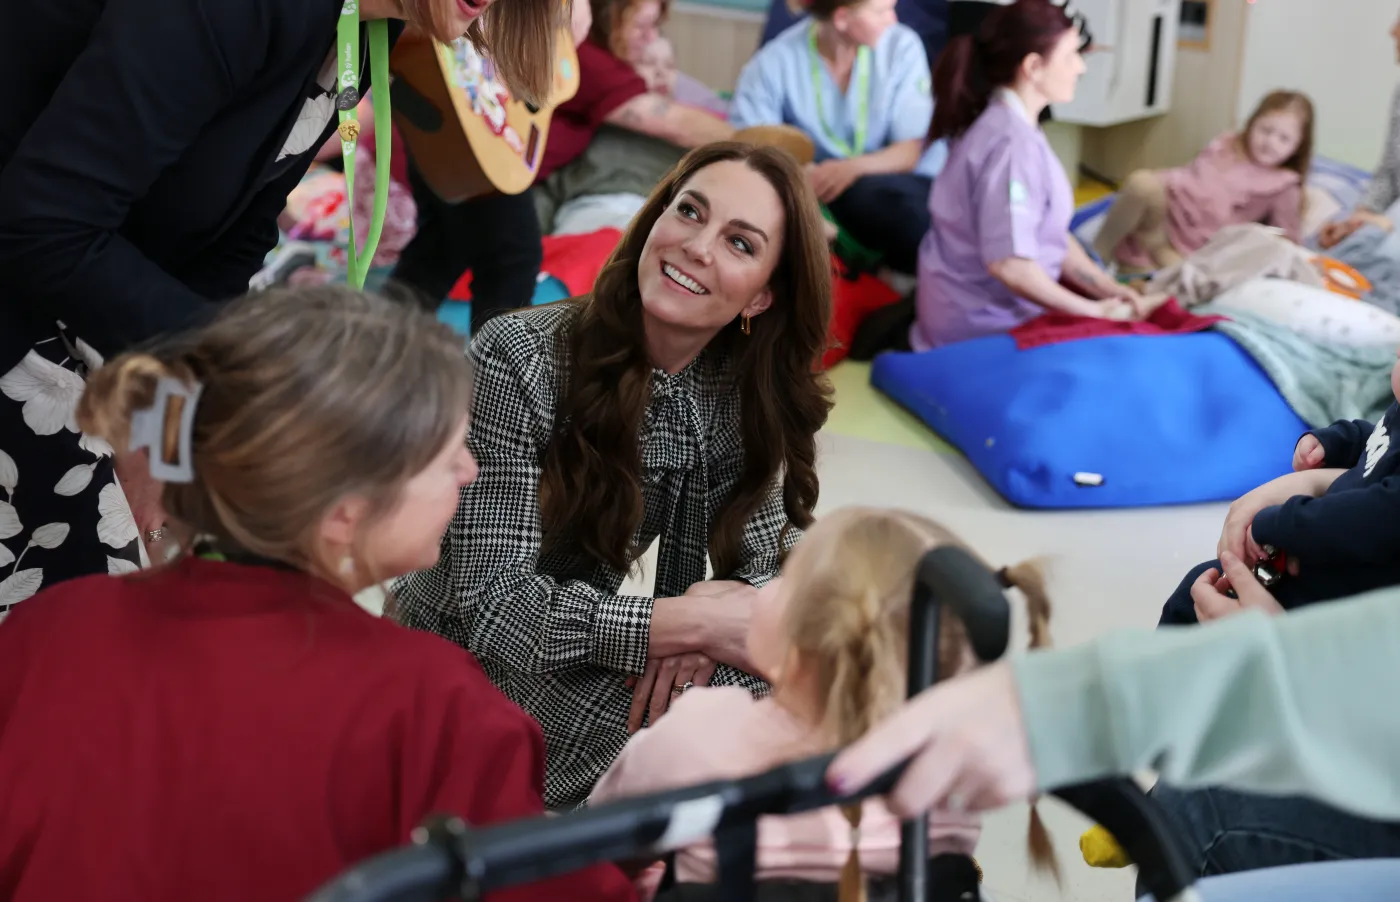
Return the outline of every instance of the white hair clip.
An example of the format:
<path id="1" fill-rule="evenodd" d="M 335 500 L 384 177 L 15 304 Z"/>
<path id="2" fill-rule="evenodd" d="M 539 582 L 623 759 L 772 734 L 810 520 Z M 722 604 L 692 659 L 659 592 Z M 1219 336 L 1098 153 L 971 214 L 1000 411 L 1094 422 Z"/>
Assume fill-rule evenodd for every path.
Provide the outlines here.
<path id="1" fill-rule="evenodd" d="M 156 480 L 167 483 L 192 483 L 194 479 L 191 451 L 193 424 L 197 402 L 204 386 L 196 381 L 192 386 L 172 377 L 160 377 L 157 382 L 154 401 L 151 407 L 132 412 L 129 451 L 137 451 L 147 448 L 151 476 Z M 168 463 L 164 458 L 164 440 L 168 406 L 172 397 L 184 398 L 180 411 L 176 460 Z"/>

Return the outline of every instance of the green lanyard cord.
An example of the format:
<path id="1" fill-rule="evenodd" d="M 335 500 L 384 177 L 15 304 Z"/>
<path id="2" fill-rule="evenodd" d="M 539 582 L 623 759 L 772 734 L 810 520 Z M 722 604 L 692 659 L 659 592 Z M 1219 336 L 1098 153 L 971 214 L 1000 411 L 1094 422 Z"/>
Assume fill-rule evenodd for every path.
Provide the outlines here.
<path id="1" fill-rule="evenodd" d="M 857 103 L 857 119 L 854 130 L 854 140 L 850 144 L 833 132 L 822 109 L 821 62 L 817 47 L 816 25 L 808 30 L 809 62 L 817 116 L 824 132 L 838 151 L 848 159 L 864 154 L 868 128 L 869 98 L 869 80 L 871 64 L 871 52 L 869 47 L 863 45 L 858 48 L 853 75 L 856 81 Z"/>
<path id="2" fill-rule="evenodd" d="M 380 240 L 387 207 L 392 147 L 392 124 L 389 92 L 388 25 L 384 19 L 367 22 L 375 132 L 375 187 L 370 227 L 363 254 L 358 251 L 353 218 L 355 161 L 358 138 L 358 120 L 356 107 L 359 101 L 360 65 L 359 37 L 360 23 L 357 0 L 345 0 L 337 27 L 336 68 L 339 91 L 336 98 L 349 213 L 349 246 L 347 250 L 347 280 L 352 288 L 362 289 Z"/>

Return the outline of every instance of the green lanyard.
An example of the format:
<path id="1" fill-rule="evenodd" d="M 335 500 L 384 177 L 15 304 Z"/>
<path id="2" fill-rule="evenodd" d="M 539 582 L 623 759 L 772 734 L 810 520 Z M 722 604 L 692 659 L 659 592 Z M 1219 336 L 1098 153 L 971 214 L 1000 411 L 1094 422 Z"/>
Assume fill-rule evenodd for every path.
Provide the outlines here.
<path id="1" fill-rule="evenodd" d="M 856 80 L 858 106 L 853 142 L 848 144 L 834 133 L 828 124 L 822 109 L 821 63 L 817 48 L 815 24 L 809 31 L 809 61 L 817 115 L 823 130 L 832 143 L 844 157 L 849 158 L 864 154 L 868 127 L 869 99 L 869 80 L 871 57 L 870 48 L 863 45 L 858 48 L 853 75 Z"/>
<path id="2" fill-rule="evenodd" d="M 349 245 L 347 251 L 347 279 L 352 288 L 359 289 L 363 287 L 380 238 L 387 206 L 392 140 L 388 64 L 388 25 L 384 19 L 367 22 L 375 131 L 376 179 L 370 228 L 362 256 L 358 251 L 352 214 L 350 218 Z M 357 114 L 360 78 L 360 31 L 359 4 L 356 0 L 345 0 L 337 27 L 336 68 L 338 87 L 336 98 L 346 185 L 347 206 L 353 213 L 355 160 L 359 129 Z"/>

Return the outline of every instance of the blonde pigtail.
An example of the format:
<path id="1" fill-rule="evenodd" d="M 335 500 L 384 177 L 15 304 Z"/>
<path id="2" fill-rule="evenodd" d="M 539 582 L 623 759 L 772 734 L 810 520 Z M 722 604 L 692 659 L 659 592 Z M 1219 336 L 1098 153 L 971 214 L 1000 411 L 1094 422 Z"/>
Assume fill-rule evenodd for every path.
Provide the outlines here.
<path id="1" fill-rule="evenodd" d="M 1002 572 L 1002 578 L 1009 586 L 1019 590 L 1026 602 L 1029 632 L 1029 647 L 1033 649 L 1046 648 L 1051 644 L 1049 625 L 1052 607 L 1045 585 L 1044 571 L 1039 563 L 1032 561 L 1005 568 Z M 1052 875 L 1057 884 L 1061 884 L 1061 874 L 1051 838 L 1037 807 L 1035 799 L 1031 801 L 1028 830 L 1028 846 L 1031 859 L 1036 868 Z"/>
<path id="2" fill-rule="evenodd" d="M 835 663 L 828 700 L 828 728 L 841 744 L 846 744 L 865 734 L 873 724 L 873 712 L 883 710 L 875 672 L 891 638 L 887 618 L 883 616 L 884 603 L 878 592 L 868 588 L 849 608 L 849 615 L 833 626 L 832 643 Z M 867 892 L 859 851 L 862 807 L 859 803 L 842 807 L 842 812 L 850 827 L 851 848 L 840 874 L 838 885 L 838 902 L 867 902 Z"/>

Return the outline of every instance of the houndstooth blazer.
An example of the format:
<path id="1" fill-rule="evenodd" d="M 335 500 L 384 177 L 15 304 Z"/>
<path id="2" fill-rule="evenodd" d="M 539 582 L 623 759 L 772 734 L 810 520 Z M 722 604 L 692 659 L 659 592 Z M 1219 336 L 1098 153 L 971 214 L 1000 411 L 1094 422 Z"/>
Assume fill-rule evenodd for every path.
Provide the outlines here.
<path id="1" fill-rule="evenodd" d="M 469 445 L 481 468 L 478 480 L 462 491 L 459 507 L 445 538 L 438 566 L 405 578 L 396 588 L 401 621 L 407 626 L 436 632 L 472 651 L 496 685 L 541 723 L 547 747 L 545 803 L 553 809 L 580 805 L 625 744 L 632 694 L 624 680 L 645 670 L 653 598 L 617 595 L 625 574 L 566 548 L 542 551 L 542 530 L 537 497 L 544 451 L 556 426 L 556 412 L 569 364 L 562 335 L 577 308 L 565 302 L 500 317 L 486 325 L 469 349 L 477 370 Z M 660 536 L 654 596 L 675 597 L 706 577 L 710 521 L 740 474 L 743 452 L 739 423 L 740 397 L 718 357 L 705 353 L 678 375 L 656 371 L 642 433 L 644 515 L 636 536 L 636 547 L 646 548 Z M 742 534 L 742 562 L 737 572 L 714 575 L 760 586 L 778 574 L 780 533 L 787 521 L 777 482 Z M 759 695 L 768 690 L 762 680 L 721 664 L 711 684 L 738 684 Z M 784 539 L 790 546 L 800 536 L 795 528 Z"/>

